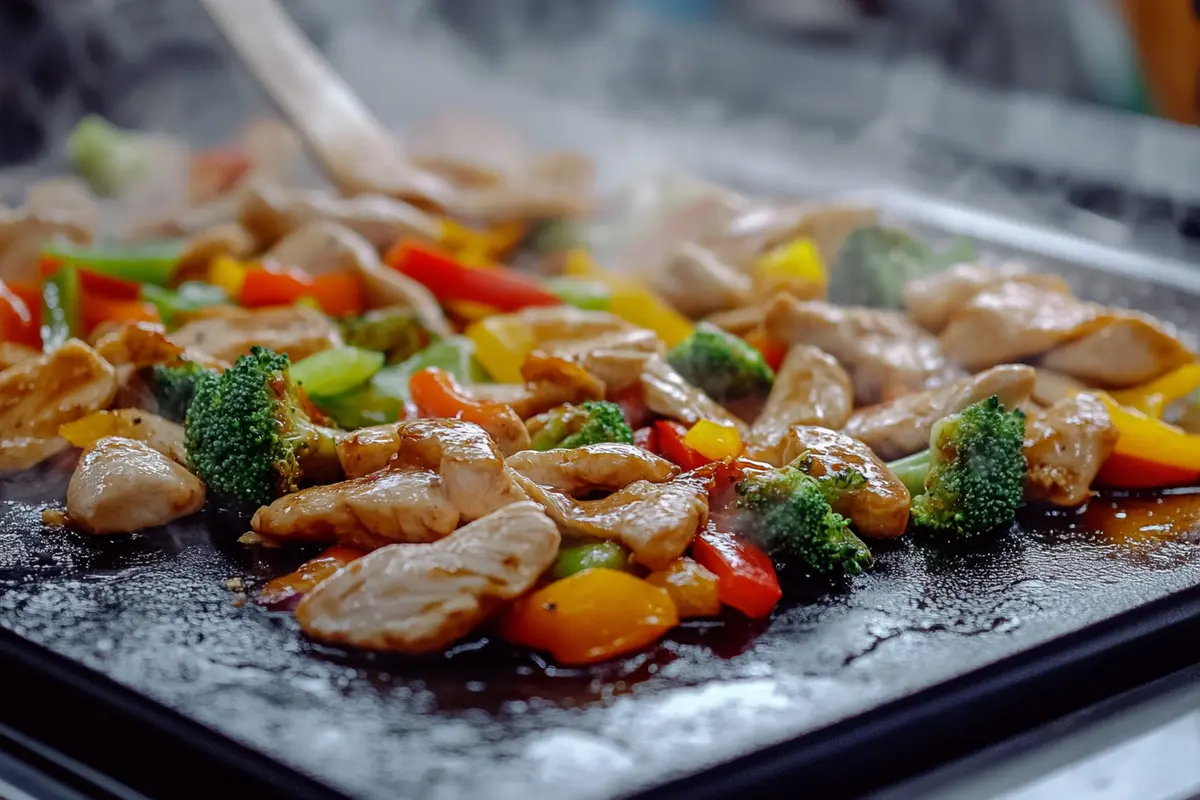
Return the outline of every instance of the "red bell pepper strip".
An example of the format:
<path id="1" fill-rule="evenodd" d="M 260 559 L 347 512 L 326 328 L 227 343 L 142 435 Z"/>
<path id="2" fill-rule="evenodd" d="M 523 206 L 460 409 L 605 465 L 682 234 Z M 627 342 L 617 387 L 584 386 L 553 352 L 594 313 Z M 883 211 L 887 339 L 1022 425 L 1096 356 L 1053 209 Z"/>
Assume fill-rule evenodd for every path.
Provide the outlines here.
<path id="1" fill-rule="evenodd" d="M 95 295 L 85 297 L 81 303 L 81 321 L 84 333 L 89 334 L 100 324 L 106 322 L 146 322 L 161 323 L 161 317 L 156 306 L 150 303 L 137 300 L 128 300 Z"/>
<path id="2" fill-rule="evenodd" d="M 313 293 L 314 278 L 304 271 L 273 264 L 264 264 L 246 270 L 238 299 L 239 304 L 248 308 L 289 305 L 304 297 Z"/>
<path id="3" fill-rule="evenodd" d="M 717 576 L 719 597 L 722 603 L 736 609 L 751 618 L 767 617 L 783 595 L 771 559 L 759 548 L 741 536 L 716 530 L 711 524 L 692 543 L 692 557 Z"/>
<path id="4" fill-rule="evenodd" d="M 640 383 L 636 383 L 614 394 L 611 400 L 619 405 L 627 423 L 632 428 L 637 429 L 650 424 L 650 414 L 645 403 L 644 390 Z"/>
<path id="5" fill-rule="evenodd" d="M 1200 471 L 1188 468 L 1158 462 L 1123 453 L 1113 453 L 1104 463 L 1096 478 L 1097 483 L 1113 488 L 1124 489 L 1145 489 L 1195 485 L 1200 484 Z"/>
<path id="6" fill-rule="evenodd" d="M 318 276 L 313 280 L 312 293 L 326 314 L 335 317 L 349 317 L 361 315 L 365 309 L 365 288 L 359 275 L 352 271 L 339 271 Z"/>
<path id="7" fill-rule="evenodd" d="M 529 306 L 559 305 L 562 301 L 537 282 L 503 266 L 484 268 L 465 265 L 427 245 L 402 239 L 387 252 L 384 260 L 387 265 L 428 288 L 440 302 L 468 301 L 489 306 L 503 312 L 516 311 Z"/>
<path id="8" fill-rule="evenodd" d="M 675 421 L 663 420 L 658 420 L 654 424 L 661 455 L 684 470 L 690 471 L 713 461 L 683 443 L 688 430 L 685 426 Z"/>
<path id="9" fill-rule="evenodd" d="M 656 430 L 652 426 L 648 426 L 637 429 L 634 433 L 634 444 L 640 448 L 656 455 L 660 453 L 657 438 Z"/>
<path id="10" fill-rule="evenodd" d="M 41 350 L 40 319 L 40 303 L 31 308 L 24 298 L 0 280 L 0 341 L 11 341 Z"/>
<path id="11" fill-rule="evenodd" d="M 789 350 L 788 344 L 777 340 L 770 339 L 760 327 L 752 331 L 744 337 L 745 341 L 760 352 L 769 367 L 774 371 L 778 371 Z"/>

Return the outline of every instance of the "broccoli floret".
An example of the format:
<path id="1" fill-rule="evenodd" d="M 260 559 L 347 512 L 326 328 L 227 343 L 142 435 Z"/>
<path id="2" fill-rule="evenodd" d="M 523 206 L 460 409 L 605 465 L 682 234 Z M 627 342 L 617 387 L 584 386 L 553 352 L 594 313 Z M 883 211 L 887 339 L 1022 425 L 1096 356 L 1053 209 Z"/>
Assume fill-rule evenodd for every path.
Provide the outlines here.
<path id="1" fill-rule="evenodd" d="M 567 404 L 535 417 L 527 425 L 531 434 L 531 447 L 535 450 L 570 448 L 599 443 L 609 442 L 633 444 L 633 434 L 619 405 L 605 401 L 588 401 L 578 405 Z"/>
<path id="2" fill-rule="evenodd" d="M 868 547 L 851 531 L 849 521 L 831 509 L 826 492 L 838 490 L 838 481 L 823 482 L 808 475 L 796 466 L 789 465 L 773 470 L 752 473 L 736 485 L 737 506 L 752 514 L 751 532 L 773 556 L 783 561 L 797 559 L 815 573 L 859 574 L 874 562 Z M 858 480 L 847 475 L 846 480 L 855 484 Z"/>
<path id="3" fill-rule="evenodd" d="M 959 240 L 947 251 L 939 253 L 922 241 L 903 231 L 874 226 L 856 229 L 847 237 L 830 272 L 830 295 L 840 303 L 899 309 L 902 305 L 901 289 L 908 281 L 940 271 L 956 264 L 976 260 L 975 250 L 969 241 Z"/>
<path id="4" fill-rule="evenodd" d="M 194 362 L 182 359 L 172 365 L 156 365 L 151 368 L 150 380 L 158 405 L 158 413 L 163 417 L 174 422 L 182 423 L 200 381 L 217 374 L 216 371 L 205 368 Z"/>
<path id="5" fill-rule="evenodd" d="M 1025 416 L 1021 410 L 1007 411 L 994 395 L 938 422 L 931 432 L 930 449 L 890 464 L 891 469 L 908 487 L 913 496 L 911 518 L 914 526 L 936 532 L 966 537 L 1011 524 L 1024 500 L 1027 464 L 1023 451 Z"/>
<path id="6" fill-rule="evenodd" d="M 185 426 L 187 456 L 196 474 L 219 496 L 248 503 L 265 504 L 300 487 L 301 483 L 334 480 L 341 474 L 335 449 L 336 432 L 314 424 L 300 406 L 297 389 L 289 374 L 289 358 L 257 346 L 222 374 L 200 381 L 186 415 Z"/>
<path id="7" fill-rule="evenodd" d="M 775 374 L 766 363 L 761 353 L 743 340 L 711 325 L 701 323 L 690 336 L 670 351 L 667 359 L 669 364 L 689 382 L 698 387 L 715 400 L 722 403 L 742 397 L 770 392 Z"/>

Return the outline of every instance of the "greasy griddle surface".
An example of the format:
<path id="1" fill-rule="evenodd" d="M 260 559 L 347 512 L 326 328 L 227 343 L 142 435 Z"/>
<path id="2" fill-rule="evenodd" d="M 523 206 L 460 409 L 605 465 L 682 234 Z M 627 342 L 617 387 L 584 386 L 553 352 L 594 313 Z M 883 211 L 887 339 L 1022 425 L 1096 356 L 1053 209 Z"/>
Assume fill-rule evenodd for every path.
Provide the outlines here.
<path id="1" fill-rule="evenodd" d="M 841 585 L 786 578 L 788 598 L 768 624 L 693 622 L 646 654 L 591 670 L 548 670 L 533 657 L 481 639 L 445 657 L 416 660 L 363 657 L 306 643 L 290 616 L 236 604 L 225 580 L 242 575 L 251 583 L 295 566 L 300 554 L 254 552 L 235 543 L 246 524 L 214 512 L 146 534 L 102 540 L 42 528 L 39 503 L 63 498 L 66 472 L 48 468 L 0 486 L 0 624 L 315 777 L 362 798 L 608 796 L 721 761 L 913 692 L 1200 581 L 1200 550 L 1183 540 L 1119 543 L 1097 531 L 1103 514 L 1062 513 L 1029 515 L 1011 535 L 953 548 L 933 548 L 911 538 L 891 547 L 876 546 L 878 569 Z M 1135 304 L 1182 322 L 1189 299 L 1164 289 L 1124 287 Z M 1081 294 L 1109 300 L 1122 287 L 1094 278 L 1078 284 Z M 1184 499 L 1189 512 L 1200 518 L 1200 504 Z"/>

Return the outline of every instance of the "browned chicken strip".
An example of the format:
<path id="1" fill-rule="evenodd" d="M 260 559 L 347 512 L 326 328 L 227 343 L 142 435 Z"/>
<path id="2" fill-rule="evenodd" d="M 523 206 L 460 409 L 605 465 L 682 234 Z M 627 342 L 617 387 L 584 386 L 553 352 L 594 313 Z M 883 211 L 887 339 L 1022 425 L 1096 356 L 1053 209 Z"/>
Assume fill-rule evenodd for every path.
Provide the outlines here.
<path id="1" fill-rule="evenodd" d="M 483 429 L 472 423 L 446 419 L 428 419 L 363 428 L 345 435 L 337 444 L 339 459 L 347 478 L 354 478 L 370 474 L 389 465 L 436 471 L 443 478 L 445 493 L 465 521 L 472 521 L 506 505 L 525 499 L 505 467 L 503 459 L 496 445 Z"/>
<path id="2" fill-rule="evenodd" d="M 1021 365 L 1005 365 L 996 367 L 948 385 L 905 396 L 887 403 L 854 411 L 843 430 L 846 434 L 863 442 L 884 460 L 890 461 L 928 448 L 930 432 L 937 421 L 974 403 L 995 395 L 1006 408 L 1014 408 L 1028 399 L 1035 383 L 1035 373 L 1032 367 Z"/>
<path id="3" fill-rule="evenodd" d="M 1035 367 L 1036 380 L 1031 397 L 1032 401 L 1042 407 L 1048 407 L 1059 401 L 1087 388 L 1084 384 L 1066 375 L 1041 367 Z"/>
<path id="4" fill-rule="evenodd" d="M 1089 331 L 1079 338 L 1051 350 L 1040 360 L 1044 366 L 1067 375 L 1094 387 L 1111 388 L 1125 388 L 1145 383 L 1195 359 L 1195 353 L 1181 341 L 1176 331 L 1148 315 L 1130 311 L 1113 311 L 1089 327 Z"/>
<path id="5" fill-rule="evenodd" d="M 577 364 L 566 359 L 537 352 L 527 356 L 522 364 L 521 371 L 527 383 L 523 385 L 493 384 L 480 384 L 470 389 L 472 396 L 504 403 L 511 406 L 519 418 L 526 419 L 565 404 L 576 404 L 591 400 L 602 400 L 605 396 L 605 387 L 603 383 Z"/>
<path id="6" fill-rule="evenodd" d="M 767 333 L 773 338 L 793 344 L 809 344 L 820 348 L 836 358 L 850 376 L 854 387 L 856 405 L 867 405 L 948 382 L 960 375 L 947 361 L 936 338 L 910 321 L 902 313 L 858 307 L 841 307 L 818 301 L 801 301 L 789 296 L 780 296 L 767 307 L 765 323 Z"/>
<path id="7" fill-rule="evenodd" d="M 40 351 L 12 341 L 0 341 L 0 373 L 19 363 L 40 356 Z"/>
<path id="8" fill-rule="evenodd" d="M 470 632 L 505 601 L 513 600 L 529 590 L 556 558 L 561 540 L 555 525 L 535 503 L 525 501 L 505 507 L 432 544 L 396 544 L 384 547 L 350 564 L 321 583 L 301 600 L 295 615 L 304 633 L 319 641 L 362 648 L 410 653 L 438 652 Z"/>
<path id="9" fill-rule="evenodd" d="M 747 444 L 747 455 L 753 459 L 777 464 L 780 449 L 789 430 L 795 425 L 815 425 L 839 430 L 848 420 L 854 403 L 850 378 L 833 357 L 818 348 L 807 345 L 798 345 L 791 348 L 779 370 L 765 406 L 751 428 Z"/>
<path id="10" fill-rule="evenodd" d="M 1000 364 L 1018 362 L 1041 354 L 1076 337 L 1090 325 L 1106 314 L 1106 309 L 1096 304 L 1084 302 L 1068 294 L 1050 291 L 1030 283 L 1006 282 L 979 293 L 955 312 L 941 334 L 942 347 L 947 357 L 972 372 Z"/>
<path id="11" fill-rule="evenodd" d="M 680 421 L 690 425 L 702 419 L 731 424 L 744 432 L 746 426 L 743 422 L 698 388 L 689 383 L 664 360 L 656 356 L 645 360 L 640 380 L 647 409 L 657 415 Z"/>
<path id="12" fill-rule="evenodd" d="M 653 275 L 651 283 L 654 289 L 677 310 L 690 317 L 695 318 L 718 311 L 736 308 L 747 305 L 753 297 L 753 284 L 748 275 L 724 263 L 712 252 L 693 243 L 684 243 L 668 261 L 664 268 Z"/>
<path id="13" fill-rule="evenodd" d="M 174 332 L 171 339 L 187 349 L 194 349 L 226 362 L 232 362 L 258 345 L 289 356 L 295 362 L 315 353 L 343 345 L 343 340 L 335 324 L 320 311 L 303 305 L 257 309 L 228 308 L 215 315 L 189 321 Z"/>
<path id="14" fill-rule="evenodd" d="M 128 533 L 165 524 L 197 512 L 204 506 L 205 486 L 181 465 L 144 443 L 117 437 L 104 437 L 86 449 L 69 483 L 67 494 L 67 513 L 71 526 L 95 535 Z"/>
<path id="15" fill-rule="evenodd" d="M 1006 282 L 1030 284 L 1043 291 L 1070 294 L 1070 286 L 1059 275 L 1029 272 L 1023 264 L 1011 263 L 996 267 L 968 264 L 958 265 L 934 274 L 908 282 L 902 289 L 902 299 L 910 317 L 921 326 L 934 333 L 939 333 L 948 323 L 953 314 L 980 292 Z"/>
<path id="16" fill-rule="evenodd" d="M 175 361 L 185 353 L 184 348 L 169 338 L 163 326 L 147 322 L 137 322 L 117 325 L 109 328 L 95 339 L 94 347 L 99 355 L 113 365 L 129 365 L 136 368 Z"/>
<path id="17" fill-rule="evenodd" d="M 26 469 L 66 448 L 66 443 L 57 436 L 61 425 L 108 406 L 116 395 L 118 384 L 115 369 L 82 341 L 72 339 L 56 350 L 33 359 L 27 359 L 0 373 L 0 472 Z M 38 440 L 54 440 L 45 443 Z"/>
<path id="18" fill-rule="evenodd" d="M 842 433 L 815 426 L 794 426 L 785 439 L 781 463 L 789 463 L 803 456 L 809 458 L 808 473 L 817 478 L 847 469 L 858 470 L 867 481 L 859 491 L 842 493 L 832 505 L 834 510 L 850 519 L 858 532 L 867 537 L 892 538 L 903 535 L 907 526 L 911 498 L 908 489 L 865 444 Z"/>
<path id="19" fill-rule="evenodd" d="M 525 477 L 549 489 L 569 495 L 587 494 L 602 490 L 615 491 L 637 481 L 662 482 L 678 475 L 679 469 L 668 461 L 633 445 L 614 443 L 602 443 L 567 449 L 554 449 L 546 451 L 525 451 L 506 458 L 508 466 Z"/>
<path id="20" fill-rule="evenodd" d="M 1041 502 L 1070 507 L 1079 506 L 1091 496 L 1091 483 L 1115 446 L 1119 435 L 1117 428 L 1110 419 L 1103 401 L 1093 394 L 1083 393 L 1060 400 L 1043 413 L 1029 416 L 1026 426 L 1025 454 L 1030 468 L 1025 497 L 1029 502 Z"/>
<path id="21" fill-rule="evenodd" d="M 685 476 L 661 483 L 638 481 L 605 498 L 596 500 L 576 500 L 562 493 L 548 489 L 516 473 L 517 481 L 531 499 L 539 503 L 566 533 L 620 541 L 632 551 L 635 560 L 651 569 L 663 569 L 684 553 L 708 517 L 708 495 L 703 481 Z"/>
<path id="22" fill-rule="evenodd" d="M 432 471 L 406 468 L 386 468 L 365 476 L 334 484 L 311 487 L 280 498 L 255 513 L 250 526 L 256 533 L 280 540 L 334 542 L 369 550 L 398 542 L 423 543 L 435 541 L 453 532 L 460 521 L 459 511 L 449 499 L 443 479 Z"/>

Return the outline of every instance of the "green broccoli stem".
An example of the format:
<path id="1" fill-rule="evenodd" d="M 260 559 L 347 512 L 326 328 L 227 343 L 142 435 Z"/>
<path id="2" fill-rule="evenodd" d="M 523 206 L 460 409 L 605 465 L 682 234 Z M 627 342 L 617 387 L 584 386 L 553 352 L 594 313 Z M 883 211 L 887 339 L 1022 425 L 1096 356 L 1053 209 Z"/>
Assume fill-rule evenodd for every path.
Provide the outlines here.
<path id="1" fill-rule="evenodd" d="M 925 481 L 932 467 L 932 449 L 927 449 L 915 454 L 891 462 L 887 465 L 890 470 L 907 488 L 911 496 L 915 497 L 925 492 Z"/>

